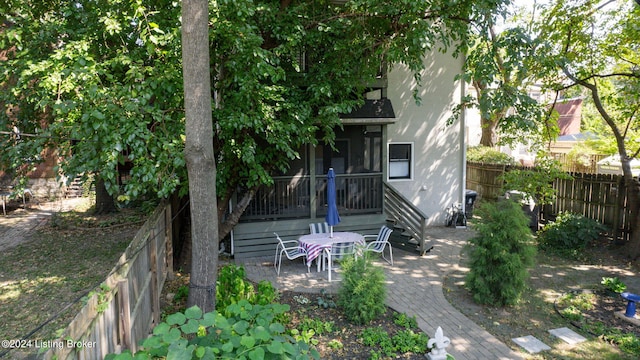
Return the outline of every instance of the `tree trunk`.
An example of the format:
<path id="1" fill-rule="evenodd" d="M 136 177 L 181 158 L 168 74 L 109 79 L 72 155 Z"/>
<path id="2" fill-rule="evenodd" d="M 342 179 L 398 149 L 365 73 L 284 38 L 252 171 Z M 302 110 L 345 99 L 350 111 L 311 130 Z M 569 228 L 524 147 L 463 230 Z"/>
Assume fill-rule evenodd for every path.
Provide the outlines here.
<path id="1" fill-rule="evenodd" d="M 117 208 L 116 203 L 114 197 L 110 195 L 106 189 L 104 180 L 99 175 L 96 175 L 95 186 L 96 197 L 95 214 L 105 214 L 117 212 Z"/>
<path id="2" fill-rule="evenodd" d="M 247 192 L 234 207 L 232 211 L 223 222 L 222 217 L 224 216 L 224 212 L 218 214 L 220 223 L 219 234 L 219 239 L 224 239 L 238 222 L 240 218 L 246 209 L 253 199 L 256 191 L 258 187 L 256 187 Z"/>
<path id="3" fill-rule="evenodd" d="M 218 258 L 218 228 L 216 198 L 216 173 L 212 139 L 213 133 L 211 98 L 210 68 L 208 26 L 208 0 L 183 0 L 182 5 L 182 52 L 184 87 L 186 130 L 185 155 L 188 174 L 190 203 L 192 248 L 192 261 L 189 293 L 187 307 L 196 305 L 206 312 L 215 310 L 215 300 Z"/>
<path id="4" fill-rule="evenodd" d="M 628 158 L 625 152 L 625 157 L 621 156 L 621 165 L 623 172 L 625 187 L 628 195 L 627 202 L 627 206 L 629 210 L 629 220 L 631 234 L 628 242 L 626 246 L 626 252 L 633 261 L 637 260 L 640 256 L 640 214 L 639 210 L 640 200 L 640 188 L 638 182 L 632 175 L 630 163 L 631 159 Z"/>
<path id="5" fill-rule="evenodd" d="M 481 118 L 481 126 L 482 132 L 480 141 L 480 145 L 488 147 L 494 147 L 496 143 L 496 136 L 495 131 L 497 122 L 490 119 Z"/>

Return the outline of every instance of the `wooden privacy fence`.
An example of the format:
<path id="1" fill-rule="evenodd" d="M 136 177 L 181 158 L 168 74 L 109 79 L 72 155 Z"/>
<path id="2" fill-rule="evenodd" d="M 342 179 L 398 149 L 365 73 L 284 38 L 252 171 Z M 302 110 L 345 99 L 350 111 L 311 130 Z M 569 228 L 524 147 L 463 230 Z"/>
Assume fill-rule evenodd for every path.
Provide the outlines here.
<path id="1" fill-rule="evenodd" d="M 630 234 L 629 213 L 627 206 L 628 191 L 620 191 L 623 187 L 623 177 L 619 175 L 570 172 L 571 179 L 557 179 L 553 182 L 553 186 L 556 191 L 556 201 L 552 204 L 543 207 L 542 212 L 544 219 L 551 219 L 561 212 L 570 212 L 580 214 L 597 221 L 609 227 L 616 238 L 628 239 Z M 467 163 L 467 180 L 466 185 L 468 189 L 477 191 L 480 198 L 495 199 L 503 194 L 504 190 L 500 175 L 512 169 L 523 169 L 519 167 L 513 167 L 501 165 L 474 163 Z"/>
<path id="2" fill-rule="evenodd" d="M 561 212 L 568 212 L 580 214 L 597 221 L 611 228 L 615 237 L 628 240 L 630 233 L 630 212 L 627 205 L 628 191 L 624 190 L 623 175 L 577 173 L 570 173 L 572 179 L 556 179 L 553 185 L 556 192 L 556 201 L 545 208 L 544 212 L 555 215 Z"/>
<path id="3" fill-rule="evenodd" d="M 511 167 L 508 165 L 503 165 L 479 163 L 467 162 L 466 167 L 466 188 L 477 192 L 480 198 L 491 199 L 495 199 L 504 194 L 503 183 L 501 175 Z"/>
<path id="4" fill-rule="evenodd" d="M 130 349 L 135 352 L 138 342 L 148 336 L 154 326 L 160 322 L 160 294 L 165 281 L 172 273 L 172 209 L 170 204 L 161 204 L 140 229 L 119 260 L 117 265 L 99 289 L 92 293 L 87 303 L 76 316 L 59 339 L 47 342 L 48 351 L 44 355 L 44 359 L 103 359 L 107 354 Z"/>

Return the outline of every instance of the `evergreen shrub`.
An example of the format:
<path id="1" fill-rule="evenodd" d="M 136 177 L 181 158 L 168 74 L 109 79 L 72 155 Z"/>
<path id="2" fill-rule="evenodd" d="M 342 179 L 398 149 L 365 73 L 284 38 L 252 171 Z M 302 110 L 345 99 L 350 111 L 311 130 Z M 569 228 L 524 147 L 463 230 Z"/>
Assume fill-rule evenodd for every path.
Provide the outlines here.
<path id="1" fill-rule="evenodd" d="M 567 212 L 562 212 L 557 216 L 556 220 L 545 225 L 538 233 L 538 237 L 539 247 L 544 250 L 550 250 L 567 257 L 572 258 L 579 258 L 583 251 L 590 242 L 598 238 L 602 232 L 606 230 L 606 227 L 594 220 L 581 215 Z"/>
<path id="2" fill-rule="evenodd" d="M 518 203 L 510 200 L 504 200 L 495 203 L 487 202 L 480 205 L 477 213 L 479 217 L 474 226 L 477 233 L 470 241 L 470 271 L 466 277 L 466 287 L 472 292 L 474 300 L 478 303 L 499 306 L 512 305 L 517 303 L 525 289 L 528 272 L 527 268 L 533 266 L 536 248 L 532 243 L 533 236 L 529 228 L 529 217 L 525 215 Z"/>
<path id="3" fill-rule="evenodd" d="M 351 257 L 343 260 L 341 264 L 343 271 L 343 278 L 338 295 L 338 301 L 337 305 L 343 309 L 346 317 L 350 321 L 356 324 L 367 324 L 386 312 L 385 298 L 386 298 L 385 278 L 383 270 L 379 267 L 371 263 L 366 256 L 355 259 Z"/>

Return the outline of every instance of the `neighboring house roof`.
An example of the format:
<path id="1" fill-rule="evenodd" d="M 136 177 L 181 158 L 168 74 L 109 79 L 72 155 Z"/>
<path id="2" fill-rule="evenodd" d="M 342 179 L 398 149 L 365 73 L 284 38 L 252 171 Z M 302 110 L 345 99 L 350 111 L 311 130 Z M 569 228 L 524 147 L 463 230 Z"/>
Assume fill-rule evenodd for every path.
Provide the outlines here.
<path id="1" fill-rule="evenodd" d="M 563 100 L 554 105 L 554 109 L 559 112 L 558 125 L 560 132 L 560 136 L 580 133 L 582 100 L 583 99 L 573 99 Z"/>
<path id="2" fill-rule="evenodd" d="M 582 141 L 590 139 L 597 139 L 598 137 L 594 134 L 591 132 L 584 132 L 586 133 L 581 133 L 571 134 L 559 136 L 556 140 L 557 141 Z"/>

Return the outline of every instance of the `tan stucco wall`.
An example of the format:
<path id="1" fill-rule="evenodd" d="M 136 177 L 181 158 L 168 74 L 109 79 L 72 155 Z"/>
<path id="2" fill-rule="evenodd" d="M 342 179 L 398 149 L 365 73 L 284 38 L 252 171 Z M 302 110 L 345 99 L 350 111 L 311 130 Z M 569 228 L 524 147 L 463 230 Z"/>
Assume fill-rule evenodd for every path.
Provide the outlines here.
<path id="1" fill-rule="evenodd" d="M 462 118 L 450 125 L 448 123 L 453 105 L 459 103 L 464 89 L 462 83 L 453 79 L 460 72 L 463 64 L 463 58 L 456 59 L 449 55 L 435 52 L 425 59 L 425 69 L 422 74 L 422 87 L 418 90 L 422 101 L 420 106 L 415 103 L 411 89 L 415 88 L 415 81 L 406 67 L 397 66 L 388 74 L 389 86 L 388 95 L 392 102 L 398 121 L 387 127 L 387 142 L 414 142 L 414 171 L 412 180 L 391 180 L 391 184 L 409 199 L 429 217 L 428 225 L 433 226 L 444 224 L 444 209 L 453 202 L 464 201 L 464 126 Z"/>

